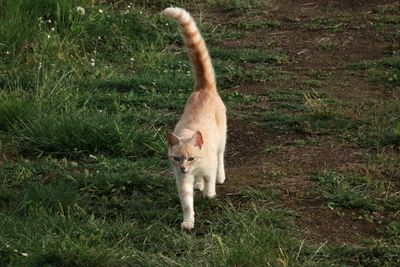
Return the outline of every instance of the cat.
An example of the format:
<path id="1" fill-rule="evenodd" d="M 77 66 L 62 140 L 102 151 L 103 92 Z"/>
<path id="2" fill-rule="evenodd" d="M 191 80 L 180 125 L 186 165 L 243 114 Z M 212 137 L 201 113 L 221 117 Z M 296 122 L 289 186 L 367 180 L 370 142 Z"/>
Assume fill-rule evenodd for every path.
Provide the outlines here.
<path id="1" fill-rule="evenodd" d="M 167 137 L 168 149 L 168 157 L 175 175 L 176 183 L 183 213 L 183 221 L 180 226 L 184 230 L 190 230 L 194 228 L 194 203 L 193 199 L 194 189 L 202 191 L 203 198 L 212 198 L 216 196 L 216 183 L 222 184 L 225 180 L 224 159 L 227 131 L 226 108 L 217 91 L 215 74 L 207 48 L 194 20 L 185 9 L 171 7 L 164 10 L 165 15 L 174 19 L 179 23 L 182 29 L 182 34 L 191 64 L 194 73 L 195 83 L 194 90 L 188 99 L 181 117 L 176 125 L 173 133 L 169 133 Z"/>

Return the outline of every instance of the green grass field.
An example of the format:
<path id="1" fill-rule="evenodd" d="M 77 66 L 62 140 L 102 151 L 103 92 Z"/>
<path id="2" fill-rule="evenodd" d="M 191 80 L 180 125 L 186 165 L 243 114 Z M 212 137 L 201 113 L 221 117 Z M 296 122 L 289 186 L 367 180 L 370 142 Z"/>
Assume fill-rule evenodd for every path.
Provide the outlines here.
<path id="1" fill-rule="evenodd" d="M 24 1 L 0 0 L 0 266 L 400 266 L 400 33 L 400 6 L 396 3 L 366 7 L 370 12 L 327 17 L 299 18 L 286 9 L 284 1 L 235 0 L 173 1 L 112 1 L 106 4 L 85 0 L 52 0 Z M 190 232 L 182 232 L 179 227 L 182 215 L 175 185 L 166 155 L 167 149 L 164 137 L 178 119 L 193 85 L 192 73 L 176 23 L 160 15 L 161 10 L 171 4 L 186 7 L 192 11 L 210 50 L 221 95 L 229 110 L 229 129 L 226 185 L 217 187 L 217 199 L 208 200 L 195 196 L 196 228 Z M 368 45 L 371 55 L 353 56 L 331 37 L 318 43 L 310 43 L 307 51 L 283 42 L 282 36 L 297 37 L 296 29 L 289 35 L 287 27 L 301 27 L 307 36 L 317 32 L 331 34 L 375 35 L 376 48 Z M 333 217 L 339 230 L 321 230 L 304 223 L 305 218 L 324 224 Z M 326 163 L 297 161 L 295 155 L 313 155 L 325 150 Z M 292 198 L 289 180 L 293 177 L 310 185 L 303 190 L 298 186 L 295 193 L 306 197 Z M 319 67 L 330 59 L 341 68 Z M 312 65 L 304 55 L 312 52 L 316 60 Z M 337 7 L 320 4 L 327 14 Z M 317 210 L 330 215 L 316 217 L 310 210 Z M 331 164 L 345 153 L 344 163 Z M 351 60 L 340 57 L 339 53 L 347 53 Z M 343 154 L 331 154 L 339 146 Z M 373 54 L 384 46 L 385 52 Z M 256 141 L 246 138 L 255 134 Z"/>

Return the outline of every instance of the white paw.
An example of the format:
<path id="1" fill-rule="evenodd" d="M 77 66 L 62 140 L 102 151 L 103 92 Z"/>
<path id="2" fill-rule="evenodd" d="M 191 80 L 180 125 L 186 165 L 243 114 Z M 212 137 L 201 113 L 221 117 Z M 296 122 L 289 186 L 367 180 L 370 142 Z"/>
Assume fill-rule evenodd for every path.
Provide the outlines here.
<path id="1" fill-rule="evenodd" d="M 212 199 L 216 197 L 216 193 L 207 193 L 203 191 L 203 198 Z"/>
<path id="2" fill-rule="evenodd" d="M 225 180 L 225 177 L 217 177 L 217 183 L 219 184 L 223 184 Z"/>
<path id="3" fill-rule="evenodd" d="M 194 228 L 194 222 L 187 221 L 189 222 L 182 222 L 181 225 L 181 229 L 184 230 L 190 230 Z"/>
<path id="4" fill-rule="evenodd" d="M 195 183 L 194 186 L 194 190 L 196 190 L 203 191 L 204 187 L 204 183 Z"/>

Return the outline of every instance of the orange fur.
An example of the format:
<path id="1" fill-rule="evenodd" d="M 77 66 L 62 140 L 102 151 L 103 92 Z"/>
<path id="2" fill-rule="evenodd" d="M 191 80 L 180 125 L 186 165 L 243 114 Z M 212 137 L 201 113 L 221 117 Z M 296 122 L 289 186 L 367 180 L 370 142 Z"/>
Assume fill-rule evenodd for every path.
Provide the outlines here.
<path id="1" fill-rule="evenodd" d="M 212 66 L 210 57 L 204 41 L 193 19 L 187 11 L 183 9 L 177 8 L 167 8 L 163 13 L 168 16 L 177 20 L 181 27 L 183 32 L 183 38 L 185 42 L 190 60 L 193 67 L 196 83 L 195 90 L 216 90 L 215 76 Z"/>
<path id="2" fill-rule="evenodd" d="M 210 198 L 215 197 L 215 182 L 223 183 L 225 179 L 224 162 L 224 154 L 227 128 L 226 119 L 226 108 L 217 92 L 214 72 L 209 54 L 204 41 L 192 17 L 184 9 L 176 8 L 166 8 L 164 14 L 178 21 L 182 29 L 185 43 L 192 66 L 196 83 L 194 91 L 188 99 L 184 111 L 173 132 L 168 135 L 168 142 L 169 146 L 168 155 L 172 166 L 175 172 L 176 181 L 184 215 L 184 219 L 181 227 L 185 229 L 192 229 L 194 225 L 193 194 L 193 186 L 203 192 L 203 196 Z"/>

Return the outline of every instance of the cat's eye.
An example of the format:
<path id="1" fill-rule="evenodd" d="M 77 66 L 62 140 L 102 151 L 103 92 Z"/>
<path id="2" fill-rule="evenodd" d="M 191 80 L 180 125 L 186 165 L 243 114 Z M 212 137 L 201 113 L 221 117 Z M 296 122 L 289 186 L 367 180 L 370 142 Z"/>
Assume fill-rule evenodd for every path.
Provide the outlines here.
<path id="1" fill-rule="evenodd" d="M 190 157 L 189 159 L 188 157 L 188 161 L 193 161 L 194 159 L 194 157 Z"/>
<path id="2" fill-rule="evenodd" d="M 176 161 L 180 161 L 180 158 L 178 157 L 174 157 L 172 158 Z"/>

